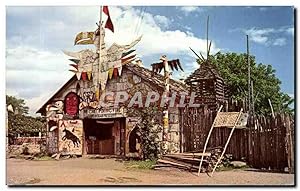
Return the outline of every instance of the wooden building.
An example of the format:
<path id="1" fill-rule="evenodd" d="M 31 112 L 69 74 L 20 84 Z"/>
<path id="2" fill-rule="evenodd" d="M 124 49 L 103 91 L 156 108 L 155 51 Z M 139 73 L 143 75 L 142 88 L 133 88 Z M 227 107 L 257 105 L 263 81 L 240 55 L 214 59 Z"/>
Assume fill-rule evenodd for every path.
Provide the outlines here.
<path id="1" fill-rule="evenodd" d="M 185 82 L 189 87 L 189 93 L 194 92 L 196 96 L 196 102 L 200 104 L 209 106 L 213 109 L 215 109 L 217 105 L 224 104 L 228 99 L 228 94 L 227 90 L 226 85 L 223 79 L 220 75 L 217 70 L 213 65 L 208 62 L 203 62 L 198 69 L 196 69 L 190 76 L 189 75 L 185 81 Z"/>
<path id="2" fill-rule="evenodd" d="M 37 112 L 47 117 L 48 124 L 47 125 L 48 130 L 47 141 L 48 149 L 49 153 L 55 153 L 85 155 L 93 154 L 110 155 L 133 155 L 137 153 L 136 147 L 136 142 L 138 142 L 138 138 L 136 134 L 136 125 L 138 121 L 138 116 L 130 116 L 127 111 L 126 104 L 120 104 L 117 106 L 99 106 L 96 93 L 90 88 L 89 79 L 84 79 L 78 80 L 75 74 L 71 79 L 64 84 Z M 152 71 L 136 64 L 129 63 L 123 66 L 121 75 L 114 73 L 111 79 L 107 80 L 106 88 L 104 92 L 114 92 L 114 95 L 107 95 L 105 98 L 107 102 L 113 103 L 115 98 L 116 93 L 124 91 L 128 93 L 130 99 L 137 92 L 141 92 L 144 100 L 148 92 L 153 91 L 160 93 L 160 96 L 164 91 L 164 77 L 159 74 L 153 74 Z M 181 136 L 179 124 L 179 109 L 174 107 L 169 109 L 169 131 L 170 152 L 180 152 L 180 142 Z M 183 93 L 188 93 L 188 89 L 186 85 L 180 82 L 174 80 L 170 80 L 170 92 Z"/>

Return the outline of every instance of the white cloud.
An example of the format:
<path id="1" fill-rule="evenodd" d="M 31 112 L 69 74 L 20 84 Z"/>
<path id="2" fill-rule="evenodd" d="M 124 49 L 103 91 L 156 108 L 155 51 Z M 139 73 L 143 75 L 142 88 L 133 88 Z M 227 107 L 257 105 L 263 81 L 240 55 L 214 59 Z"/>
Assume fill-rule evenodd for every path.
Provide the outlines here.
<path id="1" fill-rule="evenodd" d="M 180 10 L 188 14 L 189 13 L 193 12 L 200 11 L 200 8 L 196 6 L 183 6 L 179 8 Z"/>
<path id="2" fill-rule="evenodd" d="M 291 35 L 294 36 L 294 27 L 289 27 L 284 30 L 286 33 Z"/>
<path id="3" fill-rule="evenodd" d="M 276 46 L 282 46 L 286 44 L 286 39 L 284 38 L 278 38 L 274 40 L 273 45 Z"/>
<path id="4" fill-rule="evenodd" d="M 262 29 L 250 28 L 252 29 L 244 30 L 245 33 L 249 35 L 251 41 L 252 40 L 254 42 L 261 44 L 265 44 L 268 40 L 268 35 L 273 32 L 274 32 L 274 29 L 270 28 L 266 28 Z"/>
<path id="5" fill-rule="evenodd" d="M 238 29 L 232 29 L 228 31 L 231 32 L 241 31 L 246 34 L 249 35 L 250 40 L 256 43 L 268 46 L 271 45 L 278 46 L 282 46 L 286 44 L 286 38 L 282 37 L 283 35 L 287 36 L 288 35 L 292 35 L 293 37 L 294 28 L 289 26 L 282 26 L 284 27 L 276 28 L 255 28 L 255 27 L 248 29 L 242 29 L 236 28 Z"/>
<path id="6" fill-rule="evenodd" d="M 56 89 L 69 79 L 73 74 L 68 71 L 70 61 L 68 61 L 66 56 L 61 53 L 54 53 L 42 50 L 38 50 L 34 48 L 30 47 L 18 47 L 14 48 L 8 48 L 6 51 L 6 93 L 20 98 L 26 99 L 27 104 L 30 108 L 30 114 L 34 114 L 40 105 L 40 100 L 47 101 L 40 96 L 46 94 L 49 96 L 54 93 Z"/>
<path id="7" fill-rule="evenodd" d="M 96 29 L 95 22 L 99 21 L 99 9 L 96 7 L 53 7 L 49 8 L 29 8 L 31 9 L 21 8 L 8 9 L 8 17 L 13 15 L 17 18 L 21 18 L 32 24 L 28 25 L 25 23 L 18 25 L 8 26 L 7 38 L 6 61 L 6 89 L 7 93 L 26 99 L 28 105 L 31 113 L 35 112 L 47 99 L 74 74 L 68 71 L 70 62 L 67 57 L 60 51 L 63 49 L 74 51 L 82 50 L 88 46 L 73 46 L 74 38 L 77 33 L 83 31 L 92 31 Z M 188 48 L 191 47 L 198 52 L 206 53 L 206 40 L 197 37 L 191 32 L 186 32 L 178 30 L 166 30 L 173 20 L 162 15 L 155 15 L 145 12 L 141 21 L 141 11 L 132 7 L 110 7 L 110 12 L 115 29 L 114 33 L 106 29 L 106 44 L 108 48 L 114 42 L 121 44 L 126 44 L 130 42 L 140 35 L 144 35 L 141 41 L 136 47 L 137 53 L 142 57 L 152 56 L 156 54 L 162 54 L 171 55 L 183 59 L 182 63 L 185 64 L 188 72 L 197 67 L 194 56 Z M 220 50 L 215 43 L 212 43 L 211 52 L 212 54 Z M 140 21 L 140 25 L 136 24 Z"/>
<path id="8" fill-rule="evenodd" d="M 131 26 L 134 20 L 139 17 L 139 12 L 135 9 L 131 9 L 121 16 L 121 12 L 115 10 L 120 8 L 114 7 L 112 13 L 115 15 L 112 15 L 115 20 L 118 24 L 119 29 L 116 29 L 115 33 L 106 32 L 106 36 L 107 46 L 113 42 L 118 42 L 116 43 L 123 44 L 128 43 L 134 39 L 138 36 L 142 34 L 143 36 L 142 40 L 137 46 L 138 53 L 143 56 L 154 54 L 160 54 L 162 53 L 167 54 L 186 53 L 190 53 L 189 46 L 197 48 L 202 52 L 206 52 L 206 40 L 195 37 L 193 33 L 189 32 L 185 32 L 178 30 L 163 30 L 160 24 L 162 20 L 169 22 L 170 21 L 166 17 L 162 16 L 157 17 L 148 13 L 145 13 L 140 25 L 138 28 L 138 33 L 135 34 L 133 33 L 135 26 Z M 212 43 L 211 53 L 214 53 L 220 50 L 220 49 L 216 47 L 215 43 Z M 160 17 L 160 21 L 156 20 Z"/>
<path id="9" fill-rule="evenodd" d="M 159 15 L 155 15 L 154 17 L 155 21 L 156 21 L 161 25 L 165 27 L 168 27 L 170 23 L 170 21 L 167 17 Z"/>

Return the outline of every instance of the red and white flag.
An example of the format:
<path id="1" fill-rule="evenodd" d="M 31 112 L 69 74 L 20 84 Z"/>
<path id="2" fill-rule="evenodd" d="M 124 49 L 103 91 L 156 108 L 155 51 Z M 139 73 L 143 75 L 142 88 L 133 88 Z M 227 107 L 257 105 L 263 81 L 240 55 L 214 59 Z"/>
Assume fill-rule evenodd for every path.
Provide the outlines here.
<path id="1" fill-rule="evenodd" d="M 108 6 L 103 6 L 103 12 L 108 16 L 105 26 L 105 28 L 107 28 L 113 32 L 114 32 L 114 27 L 110 16 Z"/>

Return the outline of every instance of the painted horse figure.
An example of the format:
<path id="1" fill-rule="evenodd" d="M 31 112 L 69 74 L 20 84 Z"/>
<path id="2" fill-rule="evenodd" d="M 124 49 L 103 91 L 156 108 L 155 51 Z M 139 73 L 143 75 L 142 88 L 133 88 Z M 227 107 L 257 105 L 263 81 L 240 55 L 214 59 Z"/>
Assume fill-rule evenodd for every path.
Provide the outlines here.
<path id="1" fill-rule="evenodd" d="M 63 141 L 68 139 L 72 141 L 75 148 L 76 146 L 79 147 L 80 141 L 81 140 L 70 131 L 65 128 L 62 132 L 66 133 L 65 134 L 62 138 Z"/>

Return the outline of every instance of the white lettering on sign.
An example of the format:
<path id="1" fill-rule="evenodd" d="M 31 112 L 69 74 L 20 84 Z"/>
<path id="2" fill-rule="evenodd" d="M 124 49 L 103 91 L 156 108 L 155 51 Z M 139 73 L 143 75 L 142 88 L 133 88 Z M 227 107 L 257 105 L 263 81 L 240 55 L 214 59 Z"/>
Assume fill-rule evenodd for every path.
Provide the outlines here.
<path id="1" fill-rule="evenodd" d="M 83 117 L 94 118 L 113 118 L 124 117 L 126 116 L 123 108 L 109 108 L 107 109 L 103 109 L 99 110 L 93 109 L 85 110 L 87 111 L 83 113 Z"/>

